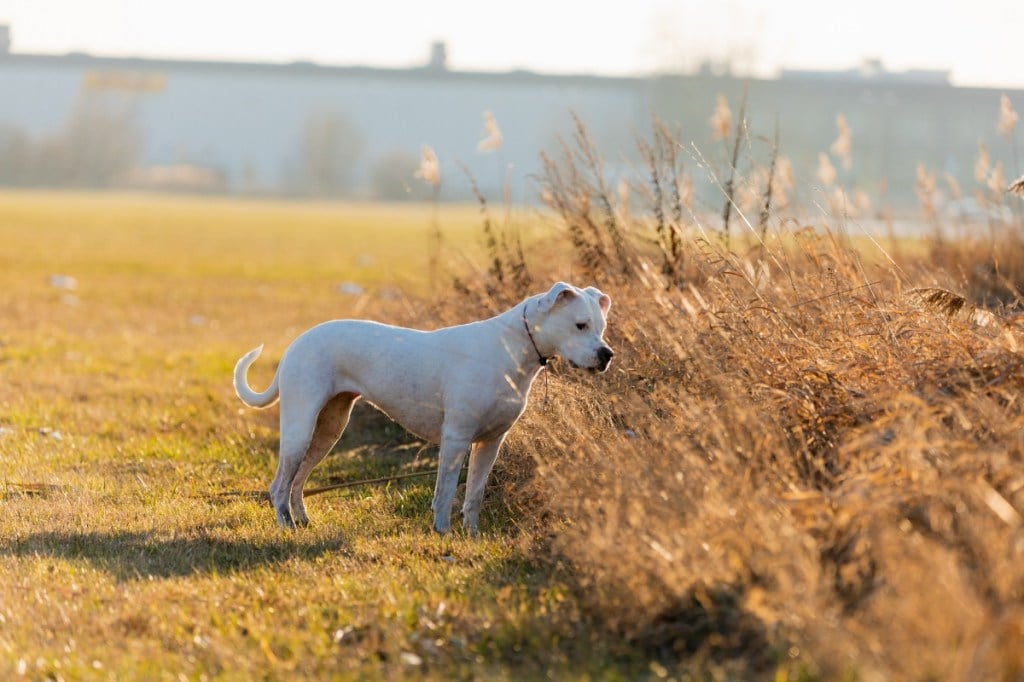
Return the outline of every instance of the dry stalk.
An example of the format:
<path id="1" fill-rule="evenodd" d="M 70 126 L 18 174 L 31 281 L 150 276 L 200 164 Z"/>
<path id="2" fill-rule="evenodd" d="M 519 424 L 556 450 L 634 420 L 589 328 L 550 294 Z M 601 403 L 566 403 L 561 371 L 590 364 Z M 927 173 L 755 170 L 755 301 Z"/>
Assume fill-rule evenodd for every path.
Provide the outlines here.
<path id="1" fill-rule="evenodd" d="M 723 232 L 726 248 L 729 248 L 730 236 L 730 219 L 732 208 L 734 204 L 734 182 L 737 169 L 740 146 L 746 134 L 746 121 L 747 91 L 745 87 L 739 111 L 729 170 L 729 177 L 725 185 L 726 200 L 723 209 Z"/>

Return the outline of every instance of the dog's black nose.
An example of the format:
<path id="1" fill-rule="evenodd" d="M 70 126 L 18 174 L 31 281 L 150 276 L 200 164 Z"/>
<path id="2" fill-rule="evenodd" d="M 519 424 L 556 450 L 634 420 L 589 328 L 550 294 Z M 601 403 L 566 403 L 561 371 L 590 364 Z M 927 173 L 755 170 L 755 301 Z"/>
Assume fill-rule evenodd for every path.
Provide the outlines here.
<path id="1" fill-rule="evenodd" d="M 606 369 L 614 355 L 614 351 L 610 348 L 606 346 L 601 348 L 597 352 L 597 356 L 600 368 L 602 371 Z"/>

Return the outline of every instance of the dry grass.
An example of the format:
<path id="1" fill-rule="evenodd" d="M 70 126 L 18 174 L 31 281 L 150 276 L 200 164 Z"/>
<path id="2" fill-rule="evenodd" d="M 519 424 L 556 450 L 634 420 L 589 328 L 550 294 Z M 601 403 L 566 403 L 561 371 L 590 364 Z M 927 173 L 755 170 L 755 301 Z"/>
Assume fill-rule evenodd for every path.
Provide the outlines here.
<path id="1" fill-rule="evenodd" d="M 670 213 L 654 205 L 652 225 L 608 203 L 592 150 L 549 163 L 544 193 L 563 221 L 576 258 L 555 273 L 600 284 L 615 300 L 610 339 L 618 354 L 612 373 L 597 379 L 555 372 L 548 405 L 532 410 L 511 439 L 506 475 L 522 484 L 514 499 L 520 518 L 533 520 L 559 558 L 575 567 L 587 610 L 673 674 L 703 676 L 847 679 L 1020 679 L 1024 674 L 1024 392 L 1024 330 L 1016 317 L 1023 266 L 1020 232 L 1001 232 L 990 240 L 934 243 L 929 251 L 914 249 L 898 261 L 873 246 L 857 249 L 827 231 L 774 232 L 732 253 L 696 233 L 691 224 L 663 224 Z M 684 234 L 685 271 L 658 246 L 658 233 Z"/>
<path id="2" fill-rule="evenodd" d="M 1019 399 L 1024 383 L 1017 329 L 995 336 L 917 306 L 889 285 L 838 296 L 862 280 L 844 268 L 828 274 L 788 272 L 788 281 L 757 287 L 738 270 L 703 281 L 696 290 L 667 292 L 635 285 L 610 288 L 617 302 L 613 342 L 622 361 L 608 381 L 578 383 L 567 375 L 553 385 L 556 409 L 535 414 L 512 442 L 541 461 L 545 474 L 534 482 L 548 510 L 565 521 L 553 544 L 582 570 L 593 606 L 627 637 L 668 660 L 699 670 L 705 661 L 728 662 L 740 676 L 771 672 L 779 665 L 824 676 L 1014 679 L 1023 672 L 1019 655 L 1024 593 L 1022 510 L 1024 506 L 1024 414 Z"/>

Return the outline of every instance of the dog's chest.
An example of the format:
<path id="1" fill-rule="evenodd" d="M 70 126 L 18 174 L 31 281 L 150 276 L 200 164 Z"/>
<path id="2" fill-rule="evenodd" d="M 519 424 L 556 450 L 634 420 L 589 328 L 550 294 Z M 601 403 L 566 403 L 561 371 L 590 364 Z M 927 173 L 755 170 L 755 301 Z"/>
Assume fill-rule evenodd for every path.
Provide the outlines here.
<path id="1" fill-rule="evenodd" d="M 509 430 L 521 416 L 526 406 L 526 395 L 507 390 L 498 392 L 493 401 L 484 401 L 485 404 L 481 404 L 474 441 L 489 440 L 497 437 Z"/>

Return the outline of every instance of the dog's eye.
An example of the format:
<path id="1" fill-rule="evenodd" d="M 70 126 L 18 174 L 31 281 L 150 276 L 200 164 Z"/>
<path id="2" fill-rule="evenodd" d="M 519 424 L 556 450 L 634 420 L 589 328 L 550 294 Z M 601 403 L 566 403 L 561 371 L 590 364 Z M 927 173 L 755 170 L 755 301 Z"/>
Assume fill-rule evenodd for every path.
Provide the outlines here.
<path id="1" fill-rule="evenodd" d="M 581 331 L 583 331 L 587 329 L 588 325 L 588 323 L 584 322 L 580 322 L 576 324 L 576 328 Z"/>

